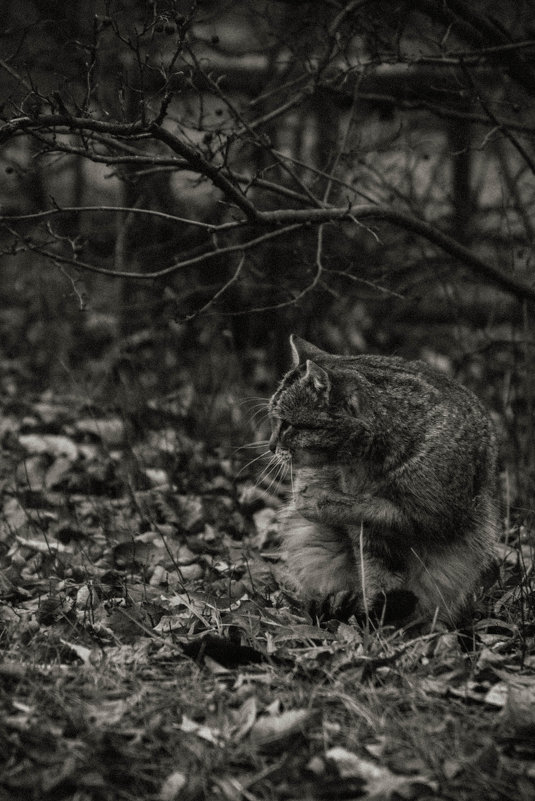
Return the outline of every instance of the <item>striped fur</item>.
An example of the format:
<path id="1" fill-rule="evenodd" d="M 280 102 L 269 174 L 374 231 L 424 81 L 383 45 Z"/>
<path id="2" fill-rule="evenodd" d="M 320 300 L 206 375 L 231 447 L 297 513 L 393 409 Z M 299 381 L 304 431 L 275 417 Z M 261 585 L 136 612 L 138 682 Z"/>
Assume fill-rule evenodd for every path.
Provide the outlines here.
<path id="1" fill-rule="evenodd" d="M 473 393 L 423 362 L 410 362 L 396 357 L 331 355 L 298 338 L 291 337 L 294 364 L 271 399 L 272 448 L 282 461 L 291 462 L 293 481 L 292 499 L 282 522 L 290 572 L 303 599 L 313 609 L 333 616 L 341 609 L 359 615 L 375 606 L 378 599 L 394 589 L 413 593 L 418 602 L 412 616 L 455 624 L 466 609 L 483 573 L 491 566 L 499 524 L 496 500 L 496 438 L 489 415 Z"/>

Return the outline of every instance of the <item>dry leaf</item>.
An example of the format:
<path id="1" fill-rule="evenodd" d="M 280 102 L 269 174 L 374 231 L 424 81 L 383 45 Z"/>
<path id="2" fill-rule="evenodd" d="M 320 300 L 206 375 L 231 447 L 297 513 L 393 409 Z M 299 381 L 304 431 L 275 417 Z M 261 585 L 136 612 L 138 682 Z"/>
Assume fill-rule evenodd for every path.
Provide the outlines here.
<path id="1" fill-rule="evenodd" d="M 431 789 L 436 789 L 436 783 L 421 775 L 413 775 L 409 776 L 396 774 L 383 765 L 364 759 L 342 747 L 333 747 L 324 754 L 327 759 L 335 764 L 341 778 L 347 779 L 351 778 L 360 779 L 365 782 L 365 793 L 362 797 L 368 801 L 388 801 L 394 793 L 406 797 L 413 797 L 413 786 L 419 784 Z"/>
<path id="2" fill-rule="evenodd" d="M 272 750 L 284 747 L 289 739 L 298 734 L 303 732 L 305 728 L 305 724 L 311 720 L 313 713 L 308 709 L 295 709 L 283 712 L 279 715 L 275 716 L 262 716 L 255 723 L 251 730 L 251 739 L 257 747 L 265 749 Z"/>
<path id="3" fill-rule="evenodd" d="M 200 738 L 216 745 L 220 745 L 223 741 L 221 733 L 218 729 L 212 728 L 204 724 L 197 723 L 185 715 L 183 715 L 180 727 L 182 731 L 189 734 L 193 734 Z"/>
<path id="4" fill-rule="evenodd" d="M 124 421 L 120 418 L 115 418 L 99 419 L 87 418 L 76 421 L 74 427 L 77 432 L 85 434 L 90 434 L 97 437 L 109 447 L 119 446 L 123 442 L 125 433 L 125 426 Z"/>
<path id="5" fill-rule="evenodd" d="M 497 707 L 502 708 L 505 704 L 507 700 L 509 688 L 506 682 L 496 682 L 482 698 L 487 704 Z"/>
<path id="6" fill-rule="evenodd" d="M 503 711 L 503 720 L 504 724 L 520 733 L 531 733 L 535 732 L 535 677 L 525 677 L 530 680 L 520 683 L 515 681 L 507 685 L 507 690 L 505 703 Z"/>
<path id="7" fill-rule="evenodd" d="M 253 514 L 253 518 L 257 533 L 255 540 L 255 545 L 260 549 L 262 548 L 271 533 L 277 529 L 276 511 L 271 508 L 264 508 Z"/>
<path id="8" fill-rule="evenodd" d="M 234 723 L 233 740 L 238 741 L 242 739 L 252 728 L 256 720 L 257 714 L 257 702 L 255 696 L 249 696 L 237 711 L 233 711 L 232 716 Z"/>
<path id="9" fill-rule="evenodd" d="M 46 471 L 44 482 L 47 489 L 52 489 L 60 485 L 72 469 L 72 462 L 70 458 L 66 456 L 62 456 L 55 459 L 50 467 Z M 33 485 L 29 482 L 31 487 Z"/>
<path id="10" fill-rule="evenodd" d="M 179 798 L 180 793 L 187 783 L 187 777 L 180 771 L 175 771 L 169 774 L 162 784 L 158 797 L 159 801 L 174 801 Z"/>
<path id="11" fill-rule="evenodd" d="M 84 665 L 88 666 L 92 666 L 92 662 L 91 658 L 93 650 L 78 644 L 69 642 L 61 638 L 60 642 L 71 650 L 80 658 Z"/>
<path id="12" fill-rule="evenodd" d="M 68 458 L 72 461 L 76 460 L 78 456 L 78 449 L 76 444 L 68 437 L 62 435 L 40 434 L 19 435 L 19 442 L 26 451 L 31 454 L 39 454 L 46 453 L 56 457 L 64 456 Z"/>
<path id="13" fill-rule="evenodd" d="M 28 515 L 17 499 L 13 497 L 8 499 L 4 504 L 2 510 L 2 519 L 0 523 L 2 527 L 2 538 L 10 536 L 28 523 Z"/>

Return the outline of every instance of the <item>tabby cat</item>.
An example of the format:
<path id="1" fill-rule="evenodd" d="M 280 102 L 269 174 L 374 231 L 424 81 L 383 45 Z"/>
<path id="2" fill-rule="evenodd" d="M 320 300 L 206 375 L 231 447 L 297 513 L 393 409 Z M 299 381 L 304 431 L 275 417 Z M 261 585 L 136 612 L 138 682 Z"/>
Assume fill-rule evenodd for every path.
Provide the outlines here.
<path id="1" fill-rule="evenodd" d="M 270 449 L 291 469 L 292 499 L 282 524 L 289 570 L 313 616 L 332 617 L 365 616 L 378 609 L 398 620 L 440 620 L 447 625 L 455 625 L 466 610 L 481 577 L 491 567 L 499 523 L 496 501 L 496 438 L 489 415 L 476 397 L 468 390 L 422 361 L 408 361 L 398 357 L 332 355 L 295 336 L 290 337 L 293 365 L 269 402 L 272 430 Z"/>

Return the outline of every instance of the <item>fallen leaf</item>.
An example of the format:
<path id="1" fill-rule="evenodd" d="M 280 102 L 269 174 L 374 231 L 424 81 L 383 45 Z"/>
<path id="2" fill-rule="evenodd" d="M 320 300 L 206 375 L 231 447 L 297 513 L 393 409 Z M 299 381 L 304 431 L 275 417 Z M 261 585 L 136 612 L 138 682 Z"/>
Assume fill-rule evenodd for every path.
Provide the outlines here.
<path id="1" fill-rule="evenodd" d="M 496 682 L 484 696 L 482 700 L 489 705 L 501 708 L 504 707 L 508 697 L 509 688 L 506 682 Z"/>
<path id="2" fill-rule="evenodd" d="M 109 447 L 119 446 L 123 442 L 125 434 L 125 426 L 122 418 L 115 418 L 99 419 L 87 418 L 76 421 L 74 427 L 77 432 L 84 434 L 89 434 L 97 437 Z"/>
<path id="3" fill-rule="evenodd" d="M 277 530 L 277 526 L 276 511 L 271 508 L 264 508 L 253 514 L 253 520 L 256 528 L 257 534 L 255 538 L 255 546 L 262 549 L 270 534 Z"/>
<path id="4" fill-rule="evenodd" d="M 66 456 L 62 456 L 55 459 L 50 467 L 47 469 L 44 482 L 47 489 L 52 489 L 61 484 L 64 478 L 68 475 L 72 468 L 72 462 L 70 458 Z M 31 487 L 33 485 L 29 482 Z"/>
<path id="5" fill-rule="evenodd" d="M 19 435 L 19 442 L 26 451 L 31 454 L 39 454 L 46 453 L 56 457 L 65 456 L 72 461 L 76 460 L 78 456 L 78 449 L 76 444 L 68 437 L 62 435 L 40 434 Z"/>
<path id="6" fill-rule="evenodd" d="M 134 570 L 147 564 L 157 558 L 158 552 L 156 548 L 150 543 L 127 541 L 118 544 L 113 550 L 114 563 L 118 568 Z"/>
<path id="7" fill-rule="evenodd" d="M 193 734 L 200 738 L 216 745 L 222 744 L 223 740 L 221 733 L 218 729 L 212 728 L 204 724 L 197 723 L 185 715 L 183 715 L 180 727 L 182 731 L 189 734 Z"/>
<path id="8" fill-rule="evenodd" d="M 187 785 L 187 777 L 180 771 L 175 771 L 169 774 L 162 784 L 158 796 L 159 801 L 174 801 L 179 798 L 181 790 Z"/>
<path id="9" fill-rule="evenodd" d="M 518 732 L 526 734 L 535 732 L 535 677 L 529 677 L 530 681 L 521 683 L 513 682 L 507 685 L 506 699 L 503 711 L 503 723 Z"/>
<path id="10" fill-rule="evenodd" d="M 22 546 L 38 553 L 46 554 L 57 553 L 57 552 L 62 553 L 69 552 L 69 548 L 61 543 L 53 540 L 42 541 L 34 539 L 25 538 L 16 534 L 15 540 Z"/>
<path id="11" fill-rule="evenodd" d="M 180 521 L 183 527 L 190 533 L 196 533 L 204 529 L 205 521 L 205 515 L 202 500 L 199 496 L 191 495 L 178 495 L 176 499 L 178 503 L 180 511 Z"/>
<path id="12" fill-rule="evenodd" d="M 304 732 L 305 726 L 313 717 L 313 713 L 308 709 L 294 709 L 283 712 L 276 716 L 265 715 L 257 719 L 251 730 L 251 739 L 257 747 L 267 750 L 278 750 L 284 748 L 292 737 Z"/>
<path id="13" fill-rule="evenodd" d="M 2 518 L 0 521 L 2 538 L 9 536 L 24 526 L 28 524 L 28 515 L 16 498 L 9 498 L 3 506 L 2 513 Z"/>
<path id="14" fill-rule="evenodd" d="M 442 765 L 442 770 L 445 777 L 449 780 L 453 779 L 456 776 L 463 770 L 463 766 L 461 762 L 457 759 L 450 758 L 445 760 Z"/>
<path id="15" fill-rule="evenodd" d="M 146 476 L 151 487 L 160 487 L 165 488 L 169 486 L 169 478 L 166 470 L 159 468 L 147 468 L 144 470 L 145 476 Z"/>
<path id="16" fill-rule="evenodd" d="M 365 783 L 365 792 L 363 796 L 367 801 L 388 801 L 394 794 L 406 797 L 413 797 L 414 785 L 422 785 L 434 791 L 437 787 L 436 783 L 421 775 L 412 775 L 408 776 L 396 774 L 386 767 L 377 763 L 364 759 L 342 747 L 335 747 L 328 750 L 324 757 L 335 765 L 341 778 L 346 779 L 362 779 Z"/>
<path id="17" fill-rule="evenodd" d="M 92 654 L 92 650 L 84 646 L 61 639 L 60 642 L 71 650 L 80 658 L 84 665 L 90 667 L 92 666 L 92 662 L 91 658 Z"/>
<path id="18" fill-rule="evenodd" d="M 257 702 L 255 696 L 251 696 L 244 701 L 239 709 L 232 712 L 232 717 L 234 722 L 233 739 L 237 741 L 241 740 L 252 728 L 256 720 L 257 714 Z"/>

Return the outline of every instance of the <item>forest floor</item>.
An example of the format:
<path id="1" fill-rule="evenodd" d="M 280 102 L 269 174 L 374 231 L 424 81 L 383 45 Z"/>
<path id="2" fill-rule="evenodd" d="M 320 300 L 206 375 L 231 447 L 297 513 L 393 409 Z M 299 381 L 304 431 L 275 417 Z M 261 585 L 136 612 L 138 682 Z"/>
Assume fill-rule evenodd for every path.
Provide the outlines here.
<path id="1" fill-rule="evenodd" d="M 535 621 L 532 596 L 532 540 L 524 527 L 512 527 L 501 547 L 501 580 L 483 597 L 474 626 L 474 651 L 462 652 L 455 633 L 411 637 L 394 629 L 362 630 L 350 622 L 318 627 L 283 588 L 284 555 L 278 548 L 277 512 L 285 493 L 254 487 L 259 470 L 230 449 L 212 449 L 190 435 L 186 418 L 153 408 L 142 426 L 74 397 L 19 392 L 4 381 L 0 425 L 2 460 L 0 467 L 0 799 L 192 800 L 254 801 L 258 799 L 453 799 L 533 799 L 535 795 Z"/>

